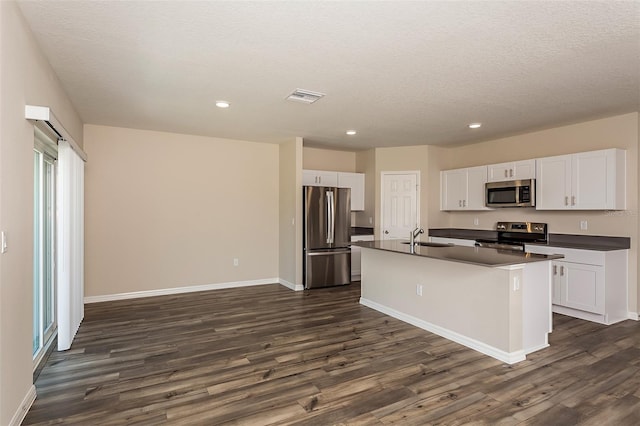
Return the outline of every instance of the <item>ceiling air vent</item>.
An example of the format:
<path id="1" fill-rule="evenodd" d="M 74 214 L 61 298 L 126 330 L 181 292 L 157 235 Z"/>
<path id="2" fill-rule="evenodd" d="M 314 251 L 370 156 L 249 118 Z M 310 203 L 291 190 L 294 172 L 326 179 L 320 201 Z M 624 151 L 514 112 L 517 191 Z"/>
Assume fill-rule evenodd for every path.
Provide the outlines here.
<path id="1" fill-rule="evenodd" d="M 286 99 L 288 100 L 310 104 L 314 103 L 321 98 L 325 96 L 323 93 L 315 92 L 303 89 L 297 89 L 289 95 Z"/>

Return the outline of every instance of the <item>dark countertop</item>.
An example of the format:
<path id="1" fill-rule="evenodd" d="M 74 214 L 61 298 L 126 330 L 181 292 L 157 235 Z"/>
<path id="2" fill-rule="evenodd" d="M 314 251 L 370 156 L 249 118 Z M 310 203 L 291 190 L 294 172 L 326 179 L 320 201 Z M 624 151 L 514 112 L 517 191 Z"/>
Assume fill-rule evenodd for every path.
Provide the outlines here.
<path id="1" fill-rule="evenodd" d="M 373 228 L 365 227 L 352 227 L 351 230 L 351 235 L 374 235 L 374 230 Z"/>
<path id="2" fill-rule="evenodd" d="M 559 247 L 599 251 L 603 251 L 622 250 L 630 248 L 630 238 L 626 237 L 564 234 L 558 234 L 548 233 L 548 243 L 526 243 L 529 244 L 554 247 Z M 481 239 L 497 239 L 497 231 L 465 229 L 449 228 L 428 229 L 428 236 L 438 237 L 464 239 L 472 240 Z"/>
<path id="3" fill-rule="evenodd" d="M 415 253 L 411 253 L 409 244 L 402 244 L 408 242 L 401 240 L 378 240 L 367 242 L 358 242 L 352 244 L 361 247 L 381 250 L 410 255 L 470 264 L 488 267 L 499 267 L 527 263 L 552 260 L 565 257 L 561 255 L 544 255 L 489 248 L 477 247 L 455 246 L 436 247 L 416 246 Z"/>

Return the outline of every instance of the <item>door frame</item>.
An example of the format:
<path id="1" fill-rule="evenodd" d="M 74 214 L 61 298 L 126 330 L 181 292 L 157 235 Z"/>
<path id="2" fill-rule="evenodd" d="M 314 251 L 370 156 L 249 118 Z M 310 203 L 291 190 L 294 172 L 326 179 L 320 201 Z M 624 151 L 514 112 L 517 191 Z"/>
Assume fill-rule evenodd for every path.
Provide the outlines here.
<path id="1" fill-rule="evenodd" d="M 384 177 L 392 175 L 408 175 L 413 174 L 416 178 L 416 216 L 417 226 L 421 226 L 420 206 L 421 172 L 418 170 L 408 170 L 404 171 L 380 171 L 380 204 L 379 209 L 380 215 L 380 219 L 378 227 L 378 233 L 380 241 L 384 239 L 383 229 L 384 219 L 384 208 L 385 192 Z"/>

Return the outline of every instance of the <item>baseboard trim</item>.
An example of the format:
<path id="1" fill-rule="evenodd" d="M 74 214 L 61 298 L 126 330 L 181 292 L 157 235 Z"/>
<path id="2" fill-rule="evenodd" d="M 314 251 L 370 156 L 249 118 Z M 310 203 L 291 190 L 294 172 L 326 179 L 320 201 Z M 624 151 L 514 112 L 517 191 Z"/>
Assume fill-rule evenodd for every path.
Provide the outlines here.
<path id="1" fill-rule="evenodd" d="M 304 290 L 304 286 L 301 284 L 295 284 L 281 278 L 280 277 L 279 282 L 280 284 L 294 291 L 300 291 Z"/>
<path id="2" fill-rule="evenodd" d="M 84 298 L 84 304 L 121 300 L 148 297 L 170 295 L 193 292 L 243 287 L 259 285 L 274 284 L 280 283 L 280 278 L 263 279 L 220 283 L 162 289 L 123 293 L 95 296 L 89 296 Z"/>
<path id="3" fill-rule="evenodd" d="M 28 391 L 14 415 L 9 423 L 9 426 L 20 426 L 24 420 L 28 412 L 35 400 L 37 395 L 35 386 L 32 384 Z"/>
<path id="4" fill-rule="evenodd" d="M 628 314 L 628 319 L 634 320 L 636 321 L 640 321 L 640 316 L 638 313 L 629 311 Z"/>
<path id="5" fill-rule="evenodd" d="M 400 320 L 458 343 L 508 364 L 514 364 L 526 359 L 525 352 L 522 350 L 511 352 L 507 352 L 452 331 L 420 319 L 403 313 L 365 298 L 360 297 L 360 304 L 368 307 Z"/>

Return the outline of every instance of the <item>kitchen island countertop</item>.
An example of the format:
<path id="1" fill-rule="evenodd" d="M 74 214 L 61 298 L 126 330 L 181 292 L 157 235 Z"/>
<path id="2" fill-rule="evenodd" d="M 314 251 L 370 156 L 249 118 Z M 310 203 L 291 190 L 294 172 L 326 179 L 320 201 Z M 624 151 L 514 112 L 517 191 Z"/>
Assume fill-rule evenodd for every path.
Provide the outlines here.
<path id="1" fill-rule="evenodd" d="M 464 263 L 488 267 L 503 267 L 519 264 L 553 260 L 563 258 L 563 255 L 545 255 L 481 247 L 470 247 L 453 245 L 441 247 L 442 246 L 434 247 L 417 245 L 412 254 L 407 240 L 376 240 L 351 243 L 360 247 L 400 253 L 409 255 Z"/>

